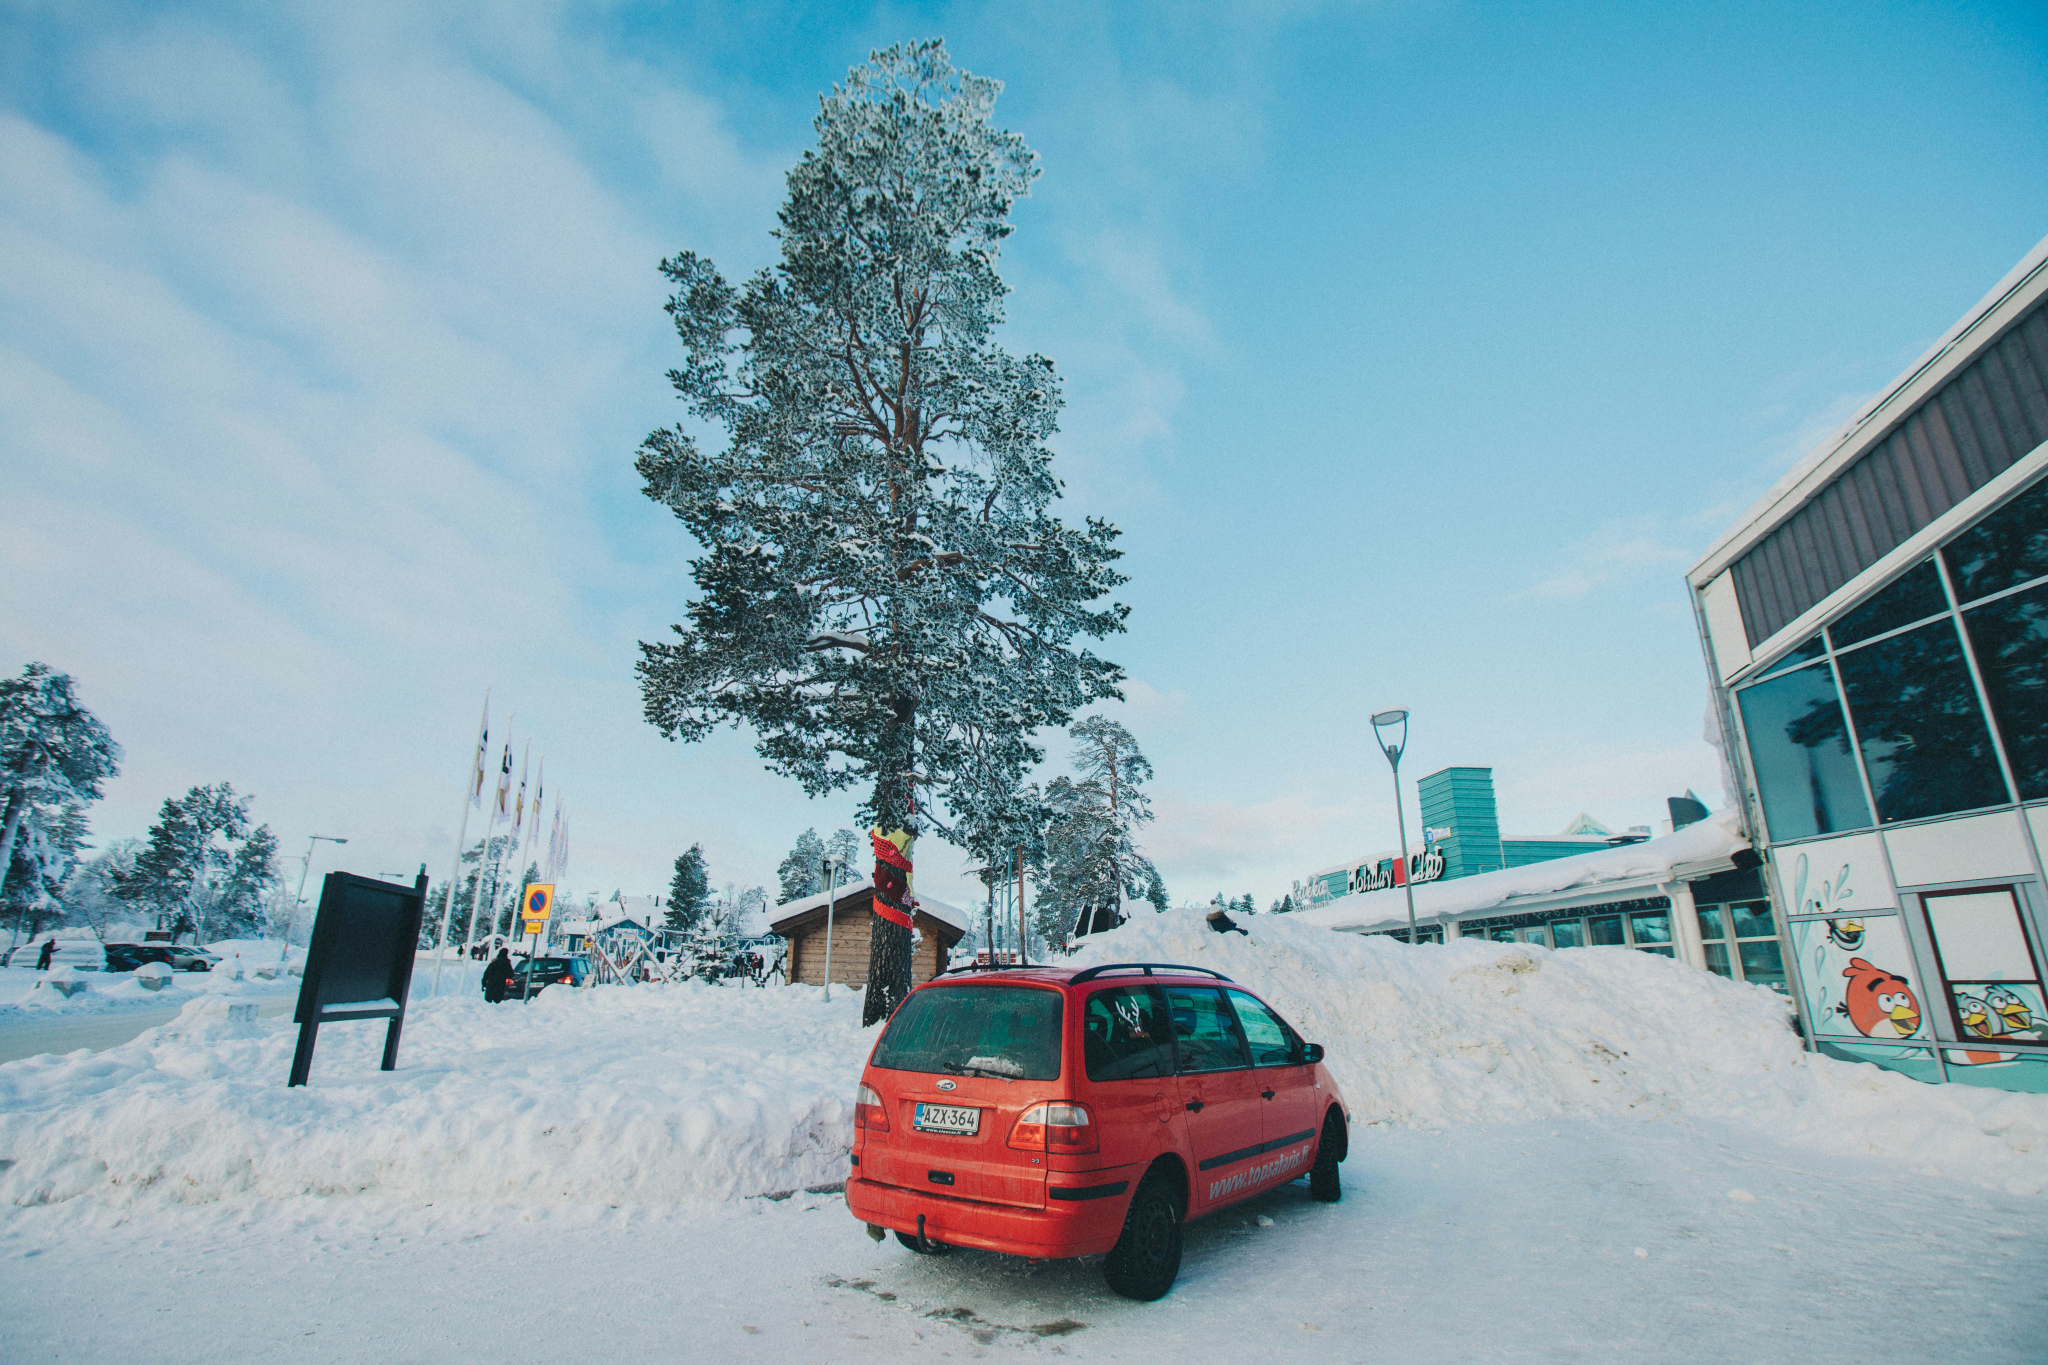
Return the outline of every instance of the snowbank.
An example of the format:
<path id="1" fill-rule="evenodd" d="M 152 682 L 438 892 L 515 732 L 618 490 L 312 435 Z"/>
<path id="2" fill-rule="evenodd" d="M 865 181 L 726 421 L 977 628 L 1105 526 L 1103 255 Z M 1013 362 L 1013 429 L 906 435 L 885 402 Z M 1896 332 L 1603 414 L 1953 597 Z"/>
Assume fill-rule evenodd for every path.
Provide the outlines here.
<path id="1" fill-rule="evenodd" d="M 327 1025 L 307 1088 L 284 1088 L 296 1030 L 285 1020 L 234 1020 L 221 994 L 191 1002 L 177 1020 L 103 1053 L 37 1057 L 0 1068 L 0 1199 L 18 1205 L 71 1199 L 204 1201 L 240 1195 L 367 1193 L 421 1202 L 472 1200 L 515 1204 L 692 1202 L 789 1191 L 845 1178 L 853 1086 L 874 1034 L 859 1028 L 860 994 L 801 987 L 762 989 L 686 984 L 547 991 L 530 1004 L 491 1007 L 469 994 L 413 1001 L 397 1072 L 378 1072 L 381 1023 Z M 1468 941 L 1418 947 L 1320 930 L 1291 917 L 1247 916 L 1248 936 L 1212 934 L 1198 912 L 1168 912 L 1090 941 L 1074 962 L 1156 960 L 1213 968 L 1260 992 L 1328 1054 L 1357 1123 L 1432 1128 L 1573 1115 L 1743 1125 L 1795 1145 L 1885 1158 L 2030 1195 L 2048 1187 L 2048 1097 L 1918 1083 L 1871 1066 L 1841 1063 L 1802 1052 L 1779 996 L 1628 949 L 1549 949 Z"/>
<path id="2" fill-rule="evenodd" d="M 395 1073 L 378 1072 L 382 1023 L 338 1023 L 323 1027 L 309 1087 L 285 1089 L 296 1030 L 286 1019 L 232 1021 L 220 995 L 190 1002 L 178 1019 L 107 1052 L 46 1056 L 0 1066 L 0 1154 L 14 1163 L 0 1175 L 0 1199 L 19 1205 L 95 1195 L 117 1202 L 372 1192 L 422 1202 L 459 1198 L 524 1204 L 686 1201 L 778 1192 L 845 1179 L 853 1087 L 873 1036 L 858 1029 L 860 994 L 839 990 L 826 1005 L 814 988 L 721 988 L 697 984 L 545 992 L 529 1004 L 492 1007 L 473 997 L 414 1000 Z"/>
<path id="3" fill-rule="evenodd" d="M 1248 935 L 1215 934 L 1195 911 L 1137 917 L 1119 931 L 1086 941 L 1074 964 L 1149 960 L 1218 970 L 1270 1000 L 1310 1041 L 1322 1042 L 1356 1122 L 1429 1127 L 1579 1113 L 1726 1120 L 1762 1128 L 1789 1142 L 1888 1157 L 2030 1195 L 2048 1188 L 2048 1098 L 1950 1084 L 1930 1086 L 1868 1064 L 1844 1063 L 1805 1052 L 1789 1026 L 1790 1003 L 1762 987 L 1735 983 L 1658 956 L 1624 948 L 1551 949 L 1468 940 L 1412 948 L 1389 939 L 1334 933 L 1291 916 L 1243 916 Z"/>

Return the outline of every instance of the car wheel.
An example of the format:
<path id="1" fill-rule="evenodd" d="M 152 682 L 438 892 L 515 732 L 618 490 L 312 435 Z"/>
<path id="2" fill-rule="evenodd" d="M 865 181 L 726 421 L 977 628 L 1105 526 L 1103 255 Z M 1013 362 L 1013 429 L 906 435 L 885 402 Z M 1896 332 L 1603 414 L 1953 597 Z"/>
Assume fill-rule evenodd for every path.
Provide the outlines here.
<path id="1" fill-rule="evenodd" d="M 1342 1120 L 1333 1110 L 1326 1119 L 1309 1179 L 1309 1189 L 1312 1198 L 1322 1202 L 1336 1202 L 1341 1199 L 1342 1191 L 1339 1164 L 1343 1141 Z"/>
<path id="2" fill-rule="evenodd" d="M 908 1233 L 898 1231 L 895 1235 L 900 1244 L 914 1253 L 935 1256 L 948 1254 L 953 1248 L 948 1245 L 933 1241 L 926 1237 L 925 1245 L 920 1246 L 916 1237 Z"/>
<path id="3" fill-rule="evenodd" d="M 1168 1178 L 1156 1173 L 1142 1181 L 1131 1202 L 1120 1237 L 1105 1259 L 1103 1270 L 1106 1282 L 1115 1293 L 1139 1301 L 1153 1301 L 1165 1296 L 1176 1280 L 1182 1253 L 1181 1214 L 1178 1195 Z"/>

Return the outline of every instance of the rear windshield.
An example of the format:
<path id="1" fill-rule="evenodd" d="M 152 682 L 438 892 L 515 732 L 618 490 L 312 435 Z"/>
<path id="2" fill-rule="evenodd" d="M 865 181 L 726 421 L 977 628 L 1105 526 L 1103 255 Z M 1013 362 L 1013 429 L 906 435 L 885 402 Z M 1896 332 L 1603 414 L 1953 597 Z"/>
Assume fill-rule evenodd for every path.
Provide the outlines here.
<path id="1" fill-rule="evenodd" d="M 872 1058 L 877 1068 L 915 1072 L 994 1076 L 1006 1079 L 1051 1080 L 1059 1076 L 1064 996 L 1057 991 L 1006 985 L 960 985 L 914 991 L 894 1015 Z"/>

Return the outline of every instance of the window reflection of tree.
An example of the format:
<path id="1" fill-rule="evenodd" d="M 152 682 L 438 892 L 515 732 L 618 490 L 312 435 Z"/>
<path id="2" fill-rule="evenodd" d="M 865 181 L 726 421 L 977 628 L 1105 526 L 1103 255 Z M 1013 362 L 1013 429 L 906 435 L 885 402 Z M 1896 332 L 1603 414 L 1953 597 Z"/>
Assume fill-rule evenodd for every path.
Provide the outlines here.
<path id="1" fill-rule="evenodd" d="M 1958 600 L 1966 602 L 2048 573 L 2048 481 L 2034 486 L 1952 542 L 1945 552 Z"/>
<path id="2" fill-rule="evenodd" d="M 1969 611 L 1966 618 L 1984 680 L 2022 799 L 2038 799 L 2048 794 L 2048 588 L 2039 588 Z"/>
<path id="3" fill-rule="evenodd" d="M 1830 695 L 1809 700 L 1806 712 L 1794 718 L 1785 728 L 1787 738 L 1804 751 L 1815 827 L 1818 832 L 1829 832 L 1841 827 L 1836 821 L 1828 800 L 1828 784 L 1820 769 L 1818 756 L 1821 746 L 1831 741 L 1836 744 L 1839 755 L 1846 758 L 1850 752 L 1848 735 L 1840 704 L 1830 689 Z"/>
<path id="4" fill-rule="evenodd" d="M 2005 802 L 2008 798 L 1991 749 L 1988 732 L 1966 669 L 1953 622 L 1945 620 L 1838 657 L 1838 665 L 1882 822 L 1908 819 Z"/>

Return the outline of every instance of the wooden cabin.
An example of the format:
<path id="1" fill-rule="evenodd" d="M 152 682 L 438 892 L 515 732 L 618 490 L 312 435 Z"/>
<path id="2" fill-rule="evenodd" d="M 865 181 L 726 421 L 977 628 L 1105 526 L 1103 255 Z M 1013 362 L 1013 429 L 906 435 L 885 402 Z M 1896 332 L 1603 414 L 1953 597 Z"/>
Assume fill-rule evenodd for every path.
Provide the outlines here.
<path id="1" fill-rule="evenodd" d="M 873 888 L 866 878 L 841 886 L 833 899 L 831 918 L 831 982 L 857 988 L 867 983 L 871 946 Z M 770 929 L 788 942 L 787 979 L 792 984 L 823 985 L 826 979 L 827 896 L 822 893 L 779 906 Z M 919 984 L 938 976 L 966 929 L 966 917 L 960 910 L 918 895 L 913 921 L 922 938 L 913 947 L 912 981 Z"/>

